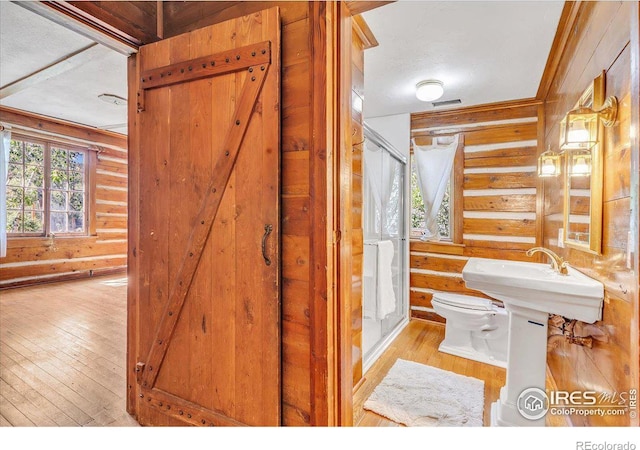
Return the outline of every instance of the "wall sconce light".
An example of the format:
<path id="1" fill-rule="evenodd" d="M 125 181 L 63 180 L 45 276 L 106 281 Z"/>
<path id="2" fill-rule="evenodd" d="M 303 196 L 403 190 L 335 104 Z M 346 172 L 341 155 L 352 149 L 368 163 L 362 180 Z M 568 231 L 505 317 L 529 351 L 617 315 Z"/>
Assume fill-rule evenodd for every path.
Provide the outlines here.
<path id="1" fill-rule="evenodd" d="M 538 161 L 538 176 L 543 177 L 557 177 L 560 173 L 560 155 L 557 153 L 552 151 L 549 145 L 548 150 L 544 152 L 539 156 Z"/>
<path id="2" fill-rule="evenodd" d="M 592 160 L 592 155 L 590 150 L 576 150 L 578 151 L 573 151 L 568 155 L 570 159 L 568 167 L 568 175 L 573 177 L 586 176 L 591 176 Z"/>
<path id="3" fill-rule="evenodd" d="M 616 96 L 610 96 L 599 110 L 595 111 L 591 108 L 585 106 L 581 106 L 567 113 L 560 125 L 560 148 L 563 150 L 588 150 L 594 146 L 598 141 L 599 119 L 605 127 L 611 127 L 615 122 L 617 115 L 618 104 Z"/>

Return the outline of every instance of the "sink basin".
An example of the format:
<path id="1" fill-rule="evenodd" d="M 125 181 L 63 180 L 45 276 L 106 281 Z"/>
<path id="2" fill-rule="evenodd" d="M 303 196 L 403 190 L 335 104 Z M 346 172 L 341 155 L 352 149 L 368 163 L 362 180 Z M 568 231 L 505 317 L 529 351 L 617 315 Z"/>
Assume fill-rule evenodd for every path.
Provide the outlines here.
<path id="1" fill-rule="evenodd" d="M 525 308 L 561 315 L 565 317 L 591 323 L 601 319 L 604 294 L 604 287 L 601 283 L 570 267 L 568 269 L 568 275 L 562 275 L 554 271 L 548 264 L 479 258 L 470 258 L 461 273 L 467 287 L 478 290 L 494 298 Z"/>
<path id="2" fill-rule="evenodd" d="M 491 426 L 545 426 L 545 410 L 540 414 L 541 406 L 531 401 L 532 389 L 545 394 L 546 351 L 548 332 L 548 318 L 550 313 L 590 323 L 601 319 L 605 287 L 601 283 L 570 267 L 567 275 L 560 275 L 547 264 L 479 258 L 470 258 L 463 269 L 462 277 L 467 287 L 478 290 L 491 297 L 502 301 L 509 315 L 509 328 L 506 383 L 501 389 L 499 399 L 491 405 Z"/>

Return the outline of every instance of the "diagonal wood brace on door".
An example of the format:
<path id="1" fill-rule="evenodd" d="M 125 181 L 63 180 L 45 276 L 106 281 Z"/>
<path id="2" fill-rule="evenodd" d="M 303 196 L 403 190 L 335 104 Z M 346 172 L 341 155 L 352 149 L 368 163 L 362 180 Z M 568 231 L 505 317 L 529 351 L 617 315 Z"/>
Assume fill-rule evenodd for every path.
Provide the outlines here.
<path id="1" fill-rule="evenodd" d="M 249 73 L 243 85 L 229 131 L 225 139 L 223 149 L 213 169 L 213 174 L 195 220 L 177 276 L 167 304 L 164 310 L 148 355 L 142 367 L 142 376 L 137 381 L 149 389 L 153 388 L 183 307 L 206 243 L 209 236 L 225 190 L 232 172 L 258 98 L 271 63 L 266 62 L 246 67 Z M 263 44 L 258 49 L 265 48 Z M 269 55 L 268 49 L 265 54 Z"/>

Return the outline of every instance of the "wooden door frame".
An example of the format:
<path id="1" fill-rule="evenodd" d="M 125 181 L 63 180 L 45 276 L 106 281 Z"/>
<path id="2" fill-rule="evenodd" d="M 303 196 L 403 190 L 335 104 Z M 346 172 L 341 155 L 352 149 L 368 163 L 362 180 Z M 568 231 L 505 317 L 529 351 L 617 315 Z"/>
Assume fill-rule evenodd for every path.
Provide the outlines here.
<path id="1" fill-rule="evenodd" d="M 351 123 L 352 113 L 351 88 L 352 40 L 352 14 L 346 1 L 335 2 L 313 2 L 313 20 L 319 20 L 319 24 L 313 24 L 313 93 L 314 129 L 326 129 L 326 134 L 314 133 L 313 148 L 328 149 L 325 162 L 326 178 L 326 227 L 311 218 L 317 228 L 315 237 L 327 232 L 326 282 L 327 290 L 326 300 L 320 302 L 324 318 L 312 316 L 313 329 L 312 342 L 321 343 L 321 334 L 326 332 L 327 340 L 323 348 L 319 348 L 326 356 L 327 382 L 323 395 L 327 400 L 326 412 L 312 408 L 316 414 L 314 423 L 332 426 L 353 426 L 352 300 L 352 240 L 353 236 L 352 148 L 353 140 Z M 312 366 L 313 386 L 321 381 L 318 370 Z M 314 258 L 314 267 L 318 268 L 322 262 Z M 322 212 L 322 203 L 316 203 L 317 210 Z M 314 245 L 314 257 L 321 249 Z M 314 180 L 317 185 L 320 176 L 319 172 Z M 318 305 L 316 297 L 311 304 Z M 317 193 L 311 197 L 317 201 Z"/>
<path id="2" fill-rule="evenodd" d="M 136 367 L 137 357 L 137 321 L 132 320 L 135 310 L 135 317 L 139 316 L 138 308 L 139 288 L 139 283 L 131 281 L 138 280 L 138 270 L 137 248 L 140 233 L 139 220 L 131 220 L 131 217 L 139 217 L 140 173 L 140 153 L 129 151 L 133 148 L 139 148 L 140 139 L 138 123 L 135 119 L 137 112 L 137 102 L 129 101 L 127 106 L 128 110 L 128 147 L 127 151 L 128 159 L 128 189 L 127 206 L 128 210 L 127 259 L 127 273 L 128 277 L 127 290 L 127 340 L 126 365 L 127 369 L 126 378 L 127 393 L 126 400 L 126 410 L 132 416 L 137 417 L 136 405 L 139 394 L 139 386 L 137 382 L 137 373 L 128 369 Z M 131 81 L 140 77 L 137 53 L 129 56 L 127 63 L 128 99 L 136 99 L 138 94 L 137 83 Z"/>
<path id="3" fill-rule="evenodd" d="M 337 229 L 339 238 L 336 258 L 337 270 L 336 274 L 338 305 L 337 326 L 339 331 L 338 342 L 338 355 L 339 391 L 340 405 L 338 406 L 339 420 L 338 424 L 342 426 L 353 426 L 353 357 L 352 353 L 353 339 L 352 333 L 353 247 L 353 166 L 353 132 L 351 124 L 353 115 L 352 98 L 352 35 L 353 27 L 351 13 L 346 3 L 341 1 L 338 13 L 338 27 L 337 46 L 339 50 L 339 62 L 336 76 L 339 81 L 337 92 L 339 103 L 336 120 L 337 124 L 337 158 L 335 170 L 337 175 L 334 191 L 337 208 Z"/>
<path id="4" fill-rule="evenodd" d="M 353 421 L 353 395 L 351 345 L 351 246 L 351 108 L 351 13 L 344 1 L 334 2 L 310 2 L 312 68 L 311 73 L 312 132 L 310 164 L 310 219 L 313 228 L 310 240 L 311 252 L 311 287 L 310 310 L 311 332 L 311 424 L 321 426 L 351 426 Z"/>
<path id="5" fill-rule="evenodd" d="M 344 402 L 344 393 L 341 384 L 343 380 L 341 362 L 343 355 L 341 343 L 344 336 L 340 313 L 345 302 L 340 295 L 339 269 L 339 187 L 338 156 L 340 139 L 339 92 L 340 84 L 338 59 L 342 49 L 335 45 L 338 40 L 340 3 L 336 2 L 312 2 L 310 16 L 312 62 L 311 88 L 312 102 L 312 135 L 310 160 L 311 212 L 310 219 L 313 229 L 311 235 L 311 290 L 313 294 L 310 299 L 311 347 L 311 425 L 342 426 L 341 406 Z"/>

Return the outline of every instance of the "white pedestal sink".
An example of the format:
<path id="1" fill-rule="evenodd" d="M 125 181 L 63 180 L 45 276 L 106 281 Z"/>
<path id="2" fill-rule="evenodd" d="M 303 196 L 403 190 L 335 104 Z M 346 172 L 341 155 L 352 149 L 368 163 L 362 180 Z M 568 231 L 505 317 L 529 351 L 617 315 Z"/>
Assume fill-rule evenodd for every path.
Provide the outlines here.
<path id="1" fill-rule="evenodd" d="M 499 400 L 491 405 L 491 426 L 544 426 L 544 417 L 534 420 L 525 417 L 517 408 L 518 398 L 523 391 L 532 387 L 545 391 L 546 354 L 548 314 L 557 314 L 565 317 L 591 323 L 601 319 L 604 294 L 604 287 L 601 283 L 570 267 L 567 275 L 561 275 L 546 264 L 478 258 L 470 258 L 461 273 L 467 287 L 478 290 L 491 297 L 502 301 L 509 314 L 509 334 L 506 384 L 501 388 Z"/>

